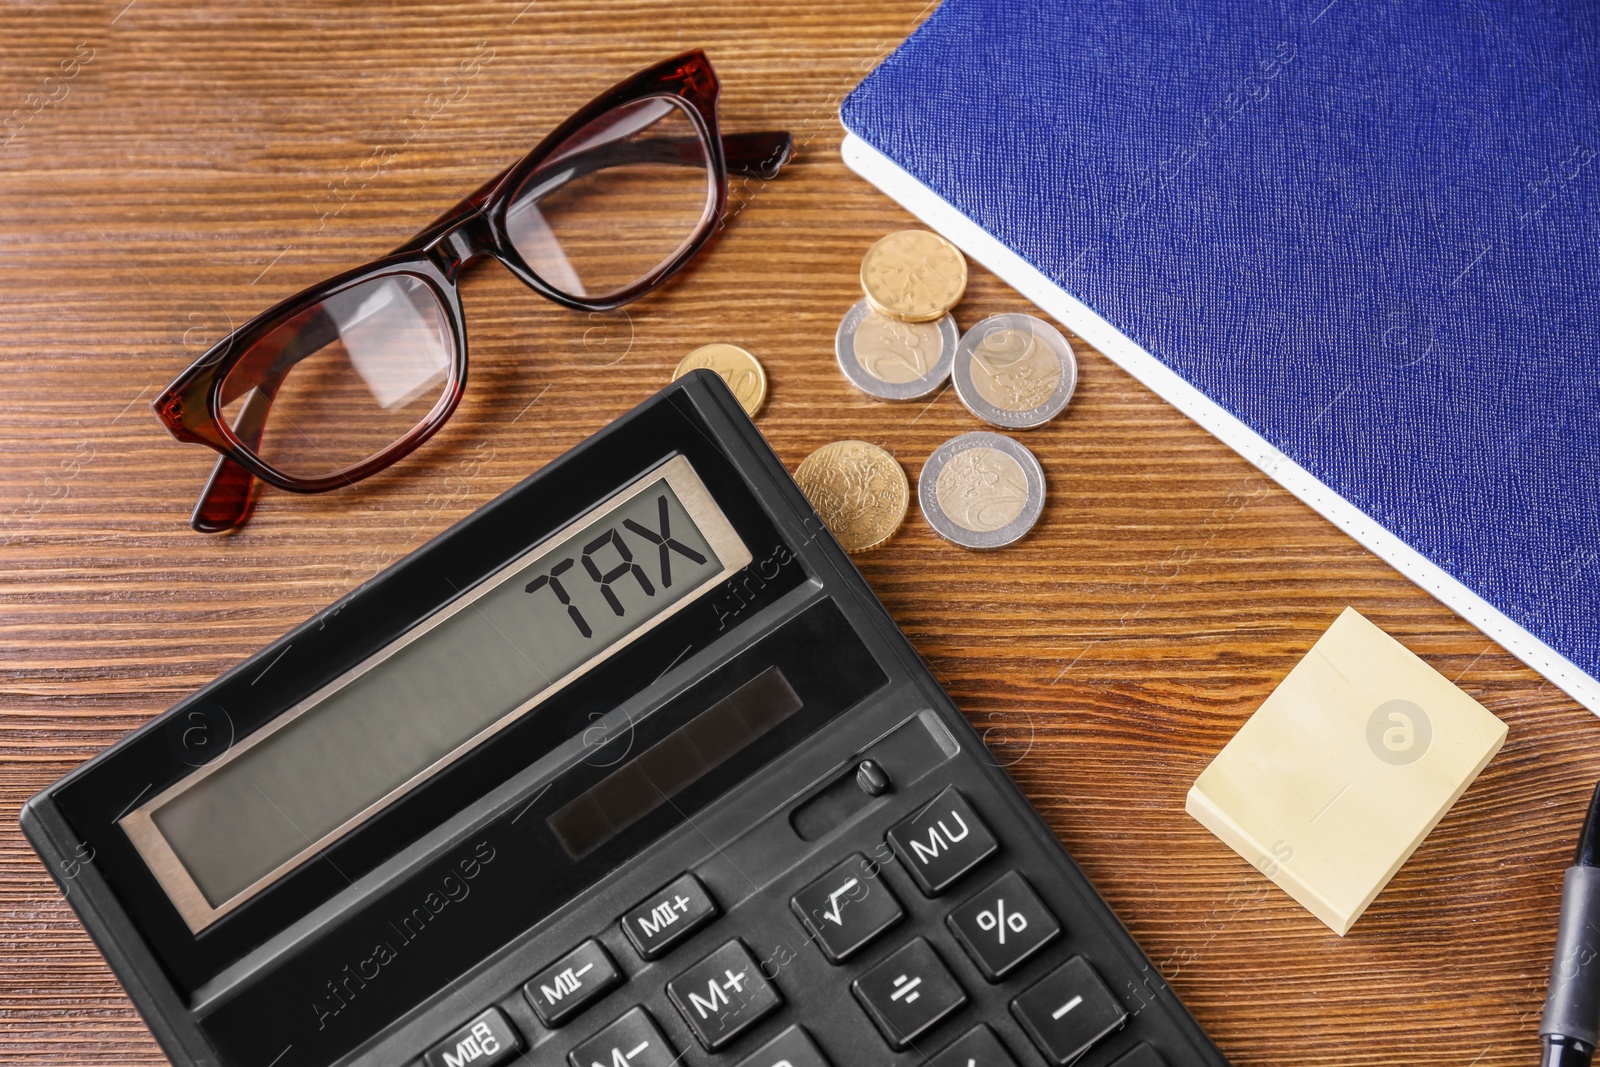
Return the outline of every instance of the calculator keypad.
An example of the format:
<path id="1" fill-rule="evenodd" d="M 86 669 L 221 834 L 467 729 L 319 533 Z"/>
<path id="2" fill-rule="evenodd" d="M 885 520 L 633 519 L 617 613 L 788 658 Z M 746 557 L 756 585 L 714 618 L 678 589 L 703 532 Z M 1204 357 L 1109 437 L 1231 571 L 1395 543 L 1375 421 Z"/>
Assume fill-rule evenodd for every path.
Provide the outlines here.
<path id="1" fill-rule="evenodd" d="M 890 829 L 887 838 L 902 863 L 924 894 L 931 897 L 940 894 L 963 875 L 996 851 L 998 846 L 991 832 L 976 815 L 962 794 L 952 786 L 946 788 L 932 803 Z"/>
<path id="2" fill-rule="evenodd" d="M 890 1045 L 897 1049 L 904 1049 L 920 1036 L 966 1003 L 968 996 L 925 939 L 915 938 L 853 983 L 852 990 Z"/>
<path id="3" fill-rule="evenodd" d="M 1127 1015 L 1121 1004 L 1105 985 L 1091 964 L 1081 956 L 1075 956 L 1034 985 L 1012 1002 L 1012 1011 L 1037 1046 L 1050 1062 L 1061 1067 L 1072 1062 L 1095 1044 L 1125 1023 Z"/>
<path id="4" fill-rule="evenodd" d="M 1018 872 L 1012 869 L 948 916 L 947 924 L 969 956 L 991 983 L 1000 980 L 1040 949 L 1060 935 L 1061 926 Z"/>
<path id="5" fill-rule="evenodd" d="M 667 984 L 668 995 L 701 1044 L 709 1051 L 717 1051 L 782 1004 L 783 1000 L 776 988 L 764 975 L 744 945 L 732 939 Z"/>
<path id="6" fill-rule="evenodd" d="M 877 870 L 861 853 L 856 853 L 804 888 L 791 899 L 791 907 L 804 923 L 830 962 L 839 964 L 903 918 L 903 908 Z"/>
<path id="7" fill-rule="evenodd" d="M 1126 1024 L 1128 1012 L 1075 942 L 1072 949 L 1051 948 L 1069 933 L 1025 876 L 1026 853 L 1007 853 L 1005 864 L 985 865 L 1002 851 L 997 838 L 962 791 L 948 785 L 931 800 L 872 837 L 852 836 L 854 850 L 820 874 L 808 863 L 807 881 L 748 897 L 729 918 L 720 946 L 667 979 L 637 976 L 633 1006 L 566 1053 L 570 1067 L 681 1067 L 684 1062 L 651 999 L 665 995 L 695 1040 L 709 1053 L 726 1053 L 740 1067 L 831 1067 L 822 1049 L 839 1039 L 855 1058 L 867 1020 L 882 1039 L 881 1052 L 928 1046 L 933 1035 L 944 1045 L 927 1059 L 928 1067 L 1018 1067 L 1018 1054 L 1029 1043 L 1055 1067 L 1075 1062 Z M 522 993 L 542 1023 L 555 1032 L 630 980 L 597 936 L 581 943 L 525 982 Z M 646 964 L 660 960 L 717 919 L 720 905 L 697 876 L 685 872 L 621 916 L 617 927 Z M 524 1040 L 501 1009 L 492 1007 L 425 1054 L 420 1067 L 496 1067 L 521 1051 Z M 783 901 L 804 928 L 803 941 L 815 942 L 816 962 L 790 973 L 799 1016 L 766 1030 L 763 1044 L 750 1039 L 750 1032 L 787 1003 L 777 983 L 795 955 L 753 953 L 745 937 L 761 949 L 759 927 L 770 928 Z M 855 1023 L 832 1014 L 813 1018 L 817 980 L 832 974 L 860 1007 Z M 1112 1067 L 1168 1067 L 1148 1041 L 1122 1052 Z M 989 872 L 947 903 L 938 898 L 979 867 Z M 821 1048 L 799 1022 L 829 1025 L 837 1019 L 839 1035 L 823 1029 Z M 1007 1003 L 1015 1024 L 993 1014 Z M 892 934 L 901 925 L 914 925 L 917 933 Z"/>
<path id="8" fill-rule="evenodd" d="M 646 1010 L 636 1006 L 572 1050 L 567 1057 L 572 1067 L 615 1067 L 620 1064 L 629 1067 L 674 1067 L 678 1056 Z"/>

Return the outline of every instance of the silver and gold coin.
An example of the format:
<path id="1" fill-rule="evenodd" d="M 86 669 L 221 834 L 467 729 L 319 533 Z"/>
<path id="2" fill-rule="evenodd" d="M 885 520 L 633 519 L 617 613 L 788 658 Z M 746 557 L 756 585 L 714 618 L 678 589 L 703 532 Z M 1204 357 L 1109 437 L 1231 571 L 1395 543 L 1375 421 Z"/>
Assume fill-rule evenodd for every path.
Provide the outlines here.
<path id="1" fill-rule="evenodd" d="M 722 377 L 747 415 L 753 418 L 764 402 L 767 392 L 767 378 L 762 364 L 747 350 L 728 343 L 714 343 L 697 348 L 682 359 L 672 374 L 673 382 L 695 369 L 709 369 Z"/>
<path id="2" fill-rule="evenodd" d="M 1035 316 L 1014 313 L 991 316 L 974 325 L 960 338 L 952 368 L 952 379 L 958 396 L 970 412 L 987 422 L 1006 429 L 1030 429 L 1044 424 L 1061 412 L 1071 399 L 1077 382 L 1077 362 L 1071 346 L 1057 329 Z"/>
<path id="3" fill-rule="evenodd" d="M 887 235 L 873 244 L 863 258 L 860 274 L 861 287 L 872 307 L 887 316 L 909 322 L 931 322 L 948 313 L 960 300 L 967 286 L 968 274 L 966 259 L 956 246 L 941 236 L 925 230 L 904 230 Z"/>
<path id="4" fill-rule="evenodd" d="M 863 441 L 847 440 L 826 444 L 806 457 L 793 472 L 796 483 L 846 552 L 860 552 L 881 545 L 900 527 L 908 510 L 910 493 L 908 480 L 899 463 L 885 450 Z"/>
<path id="5" fill-rule="evenodd" d="M 906 322 L 881 314 L 865 298 L 855 304 L 843 318 L 836 334 L 836 357 L 843 374 L 859 389 L 875 397 L 893 400 L 907 400 L 923 397 L 937 390 L 948 378 L 958 343 L 958 330 L 954 319 L 948 314 L 933 322 Z"/>
<path id="6" fill-rule="evenodd" d="M 990 549 L 1005 546 L 1026 535 L 1041 515 L 1045 497 L 1043 469 L 1030 450 L 1006 436 L 989 432 L 971 432 L 952 439 L 937 447 L 923 467 L 918 481 L 918 500 L 923 514 L 935 532 L 954 543 L 973 549 Z"/>

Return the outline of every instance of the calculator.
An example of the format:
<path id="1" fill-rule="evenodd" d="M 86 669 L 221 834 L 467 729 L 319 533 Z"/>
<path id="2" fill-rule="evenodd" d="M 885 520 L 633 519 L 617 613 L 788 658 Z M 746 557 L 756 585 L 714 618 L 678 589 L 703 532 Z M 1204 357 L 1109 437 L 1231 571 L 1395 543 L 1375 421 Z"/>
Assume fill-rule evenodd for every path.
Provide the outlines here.
<path id="1" fill-rule="evenodd" d="M 33 798 L 21 814 L 24 830 L 174 1064 L 224 1067 L 675 1067 L 1040 1067 L 1196 1067 L 1226 1062 L 950 701 L 719 378 L 695 371 Z"/>

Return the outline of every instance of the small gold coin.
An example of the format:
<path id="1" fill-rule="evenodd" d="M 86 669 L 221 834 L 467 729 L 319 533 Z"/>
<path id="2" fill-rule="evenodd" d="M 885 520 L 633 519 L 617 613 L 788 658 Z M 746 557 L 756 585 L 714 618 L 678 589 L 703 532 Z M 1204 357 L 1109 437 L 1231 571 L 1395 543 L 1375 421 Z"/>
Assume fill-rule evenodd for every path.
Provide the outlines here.
<path id="1" fill-rule="evenodd" d="M 944 238 L 926 230 L 903 230 L 881 238 L 867 252 L 861 265 L 860 278 L 865 295 L 873 308 L 886 315 L 908 322 L 925 322 L 939 319 L 959 302 L 966 288 L 968 277 L 967 262 L 958 248 Z"/>
<path id="2" fill-rule="evenodd" d="M 749 352 L 735 345 L 723 343 L 714 343 L 697 348 L 682 359 L 672 374 L 673 382 L 695 369 L 709 369 L 716 373 L 725 381 L 747 415 L 753 418 L 762 405 L 767 394 L 767 378 L 761 363 Z"/>
<path id="3" fill-rule="evenodd" d="M 794 479 L 846 552 L 859 552 L 881 545 L 900 527 L 907 513 L 910 495 L 908 478 L 897 461 L 881 448 L 865 442 L 849 440 L 826 444 L 805 458 L 795 470 Z"/>

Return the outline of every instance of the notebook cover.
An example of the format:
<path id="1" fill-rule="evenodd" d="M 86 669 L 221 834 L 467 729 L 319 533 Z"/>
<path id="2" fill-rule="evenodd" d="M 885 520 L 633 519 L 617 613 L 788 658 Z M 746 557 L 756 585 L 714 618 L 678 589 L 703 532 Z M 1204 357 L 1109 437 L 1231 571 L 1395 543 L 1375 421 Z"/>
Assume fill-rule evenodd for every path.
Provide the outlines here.
<path id="1" fill-rule="evenodd" d="M 1340 0 L 1264 5 L 1201 0 L 1193 4 L 948 0 L 843 103 L 847 161 L 960 246 L 1592 710 L 1600 712 L 1600 146 L 1600 7 L 1591 4 L 1383 6 Z"/>

